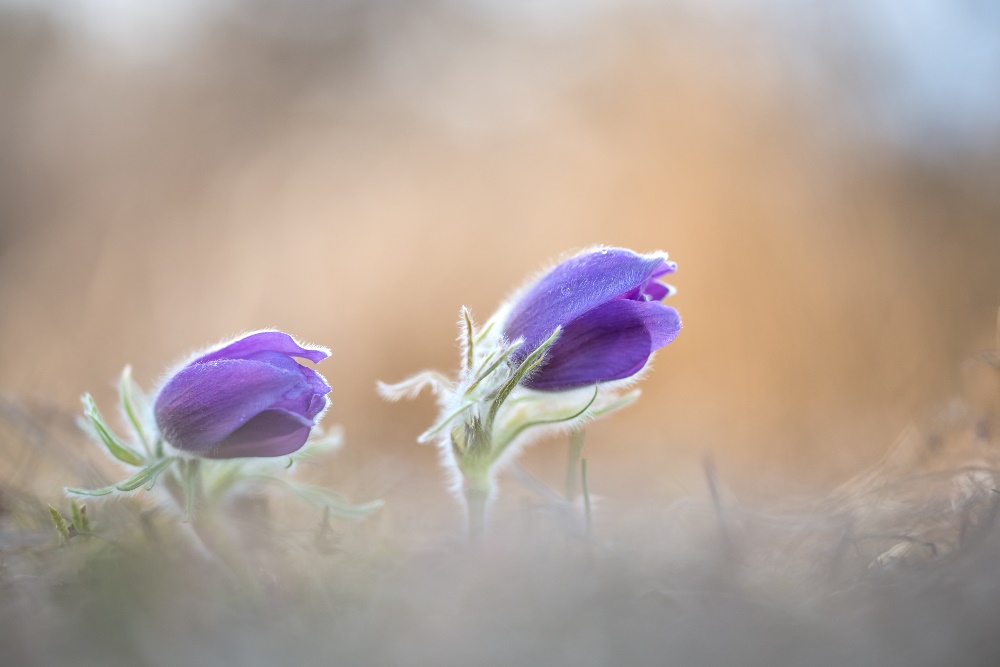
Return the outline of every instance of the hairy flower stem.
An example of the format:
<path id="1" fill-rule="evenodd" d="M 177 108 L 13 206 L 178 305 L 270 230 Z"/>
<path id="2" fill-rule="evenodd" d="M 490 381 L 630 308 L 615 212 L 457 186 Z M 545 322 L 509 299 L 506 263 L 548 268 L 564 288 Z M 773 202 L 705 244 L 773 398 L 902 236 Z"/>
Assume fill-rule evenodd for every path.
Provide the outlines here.
<path id="1" fill-rule="evenodd" d="M 205 512 L 199 512 L 192 502 L 190 494 L 200 489 L 200 479 L 190 480 L 199 475 L 197 460 L 192 468 L 179 475 L 176 471 L 166 477 L 164 485 L 179 512 L 187 517 L 181 524 L 189 536 L 196 551 L 209 563 L 214 564 L 230 584 L 238 585 L 252 579 L 247 572 L 240 572 L 241 568 L 230 556 L 233 550 L 225 548 L 222 528 Z"/>
<path id="2" fill-rule="evenodd" d="M 585 438 L 585 433 L 582 429 L 576 428 L 570 433 L 567 463 L 565 490 L 565 499 L 573 503 L 576 497 L 577 481 L 580 476 L 581 459 Z"/>
<path id="3" fill-rule="evenodd" d="M 219 560 L 217 545 L 214 534 L 193 508 L 193 499 L 189 498 L 190 486 L 185 476 L 177 473 L 166 476 L 164 484 L 177 509 L 185 518 L 182 524 L 188 527 L 189 532 L 194 538 L 195 547 L 211 560 Z"/>
<path id="4" fill-rule="evenodd" d="M 484 534 L 492 493 L 492 485 L 488 477 L 484 476 L 466 477 L 463 484 L 463 490 L 467 515 L 467 536 L 470 543 L 480 542 Z"/>

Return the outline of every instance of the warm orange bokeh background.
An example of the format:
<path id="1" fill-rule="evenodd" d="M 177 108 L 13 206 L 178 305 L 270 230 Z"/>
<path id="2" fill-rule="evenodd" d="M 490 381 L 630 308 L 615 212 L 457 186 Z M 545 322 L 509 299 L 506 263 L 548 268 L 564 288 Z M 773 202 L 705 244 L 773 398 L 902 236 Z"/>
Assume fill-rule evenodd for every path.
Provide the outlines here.
<path id="1" fill-rule="evenodd" d="M 674 280 L 686 329 L 657 359 L 639 404 L 591 429 L 588 450 L 598 487 L 618 482 L 652 493 L 677 487 L 707 451 L 732 483 L 832 484 L 880 456 L 905 424 L 957 390 L 957 367 L 968 354 L 992 344 L 1000 280 L 1000 146 L 995 136 L 923 153 L 936 136 L 895 137 L 879 114 L 877 55 L 844 18 L 822 17 L 842 42 L 786 41 L 788 33 L 752 11 L 632 8 L 540 20 L 436 3 L 244 3 L 202 17 L 164 43 L 111 39 L 58 14 L 7 8 L 0 21 L 0 392 L 73 410 L 85 390 L 110 407 L 113 379 L 127 362 L 146 386 L 184 353 L 244 330 L 273 326 L 334 349 L 320 368 L 334 386 L 328 421 L 344 423 L 349 441 L 328 475 L 341 483 L 376 461 L 433 465 L 435 455 L 412 441 L 435 417 L 430 399 L 390 406 L 374 395 L 374 382 L 457 364 L 454 322 L 463 303 L 483 320 L 512 288 L 559 253 L 596 243 L 668 250 L 681 267 Z M 534 469 L 555 476 L 563 449 L 539 445 L 529 453 Z"/>

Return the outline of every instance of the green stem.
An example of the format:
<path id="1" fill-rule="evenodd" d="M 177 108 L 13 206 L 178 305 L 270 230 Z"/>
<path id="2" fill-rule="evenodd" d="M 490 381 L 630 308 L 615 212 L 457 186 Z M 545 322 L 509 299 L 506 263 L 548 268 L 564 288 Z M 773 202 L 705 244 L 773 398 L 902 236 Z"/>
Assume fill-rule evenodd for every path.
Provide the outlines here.
<path id="1" fill-rule="evenodd" d="M 474 543 L 481 540 L 485 532 L 489 509 L 491 493 L 491 484 L 487 476 L 465 477 L 463 490 L 467 514 L 467 536 L 470 543 Z"/>
<path id="2" fill-rule="evenodd" d="M 565 496 L 567 500 L 571 502 L 575 500 L 577 484 L 580 467 L 580 461 L 585 439 L 585 432 L 581 429 L 575 429 L 570 433 L 566 477 L 566 485 Z"/>
<path id="3" fill-rule="evenodd" d="M 185 464 L 184 470 L 185 492 L 185 521 L 189 522 L 193 520 L 196 504 L 201 494 L 201 489 L 200 460 L 196 459 L 188 459 Z"/>
<path id="4" fill-rule="evenodd" d="M 587 479 L 587 460 L 583 458 L 580 462 L 581 478 L 581 489 L 584 501 L 586 528 L 587 539 L 590 540 L 591 530 L 591 505 Z"/>
<path id="5" fill-rule="evenodd" d="M 218 533 L 208 525 L 205 513 L 196 512 L 195 508 L 191 506 L 191 488 L 189 472 L 186 462 L 180 472 L 176 471 L 168 477 L 165 485 L 171 498 L 177 507 L 185 516 L 183 523 L 194 537 L 195 541 L 208 557 L 214 560 L 222 561 L 219 552 Z"/>

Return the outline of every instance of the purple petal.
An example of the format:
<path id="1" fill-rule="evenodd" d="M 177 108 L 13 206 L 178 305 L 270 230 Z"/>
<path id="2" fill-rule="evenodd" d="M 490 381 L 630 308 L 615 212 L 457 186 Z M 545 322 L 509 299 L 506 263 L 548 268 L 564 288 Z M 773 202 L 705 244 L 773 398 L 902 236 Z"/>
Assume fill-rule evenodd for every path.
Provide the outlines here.
<path id="1" fill-rule="evenodd" d="M 287 370 L 299 373 L 312 390 L 321 394 L 326 394 L 330 392 L 331 388 L 322 376 L 314 370 L 298 363 L 290 357 L 284 354 L 276 352 L 261 352 L 252 355 L 247 359 L 264 362 Z"/>
<path id="2" fill-rule="evenodd" d="M 204 363 L 196 363 L 181 370 L 165 385 L 157 397 L 154 410 L 158 426 L 167 442 L 180 449 L 198 452 L 214 446 L 263 411 L 313 393 L 312 388 L 300 372 L 258 360 L 234 359 L 223 359 Z"/>
<path id="3" fill-rule="evenodd" d="M 634 288 L 619 298 L 625 299 L 649 301 L 651 300 L 660 301 L 674 293 L 674 289 L 670 286 L 651 279 L 648 283 Z"/>
<path id="4" fill-rule="evenodd" d="M 191 363 L 202 363 L 222 359 L 250 359 L 261 353 L 276 353 L 290 357 L 304 358 L 316 363 L 328 357 L 330 353 L 324 348 L 305 348 L 299 345 L 289 334 L 278 331 L 263 331 L 245 336 L 219 349 L 210 352 L 196 359 Z"/>
<path id="5" fill-rule="evenodd" d="M 667 285 L 652 280 L 643 290 L 644 294 L 652 301 L 661 301 L 670 294 L 671 290 Z"/>
<path id="6" fill-rule="evenodd" d="M 566 325 L 561 335 L 548 352 L 543 367 L 525 382 L 526 386 L 540 390 L 563 390 L 630 377 L 643 368 L 652 352 L 671 342 L 680 330 L 680 319 L 676 310 L 658 302 L 617 299 L 601 305 Z"/>
<path id="7" fill-rule="evenodd" d="M 330 402 L 325 395 L 307 393 L 295 398 L 277 403 L 273 407 L 287 410 L 312 420 L 323 411 L 324 411 Z"/>
<path id="8" fill-rule="evenodd" d="M 301 448 L 308 439 L 313 424 L 312 420 L 295 413 L 280 409 L 269 409 L 258 414 L 232 433 L 216 446 L 200 453 L 207 458 L 226 459 L 248 457 L 272 457 L 290 454 Z"/>
<path id="9" fill-rule="evenodd" d="M 661 277 L 665 275 L 675 273 L 677 270 L 677 264 L 673 261 L 667 261 L 665 260 L 662 265 L 653 272 L 650 277 L 654 279 Z"/>
<path id="10" fill-rule="evenodd" d="M 512 358 L 515 363 L 523 358 L 540 344 L 560 325 L 564 326 L 602 304 L 626 295 L 645 284 L 654 274 L 662 275 L 671 271 L 670 263 L 661 255 L 639 255 L 626 249 L 614 248 L 594 251 L 579 255 L 559 264 L 542 278 L 516 302 L 509 315 L 504 331 L 510 341 L 523 337 L 524 343 Z"/>

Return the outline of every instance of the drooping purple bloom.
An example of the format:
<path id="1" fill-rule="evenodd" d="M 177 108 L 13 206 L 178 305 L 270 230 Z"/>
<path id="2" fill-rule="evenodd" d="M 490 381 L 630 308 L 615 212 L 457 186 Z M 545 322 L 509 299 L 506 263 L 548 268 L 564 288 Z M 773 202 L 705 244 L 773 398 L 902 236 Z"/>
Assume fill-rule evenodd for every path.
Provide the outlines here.
<path id="1" fill-rule="evenodd" d="M 250 334 L 195 358 L 169 378 L 157 395 L 154 406 L 155 419 L 165 441 L 175 448 L 208 458 L 270 457 L 286 455 L 296 451 L 304 445 L 317 419 L 328 405 L 327 393 L 332 389 L 317 372 L 298 363 L 295 358 L 303 358 L 316 363 L 329 356 L 329 351 L 320 347 L 302 347 L 288 334 L 278 331 L 263 331 Z"/>
<path id="2" fill-rule="evenodd" d="M 622 248 L 603 248 L 582 253 L 557 265 L 518 297 L 505 318 L 503 330 L 508 340 L 524 339 L 510 359 L 517 364 L 547 339 L 558 326 L 563 327 L 560 336 L 547 352 L 542 366 L 524 382 L 526 386 L 539 390 L 558 391 L 628 378 L 643 369 L 652 353 L 671 342 L 680 330 L 681 322 L 676 310 L 660 302 L 674 290 L 657 279 L 676 271 L 676 264 L 667 260 L 665 254 L 641 255 Z"/>

